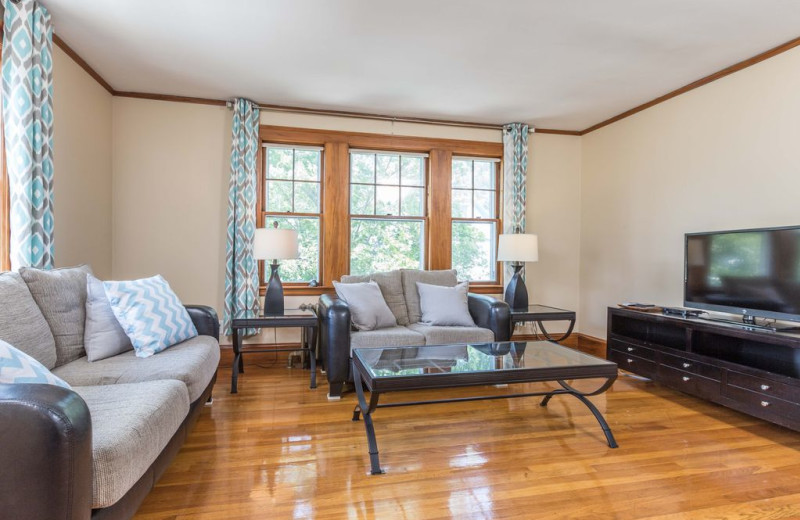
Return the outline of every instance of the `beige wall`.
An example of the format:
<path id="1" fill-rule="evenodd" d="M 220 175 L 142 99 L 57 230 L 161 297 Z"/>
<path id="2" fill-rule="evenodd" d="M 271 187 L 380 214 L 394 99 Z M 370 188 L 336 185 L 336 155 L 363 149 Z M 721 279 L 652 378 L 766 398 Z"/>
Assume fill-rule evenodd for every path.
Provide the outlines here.
<path id="1" fill-rule="evenodd" d="M 98 277 L 110 277 L 112 271 L 111 146 L 112 96 L 57 46 L 54 50 L 54 173 L 55 257 L 57 267 L 89 263 Z"/>
<path id="2" fill-rule="evenodd" d="M 594 336 L 605 337 L 606 306 L 629 300 L 666 305 L 682 305 L 683 233 L 697 231 L 800 224 L 797 200 L 800 184 L 800 49 L 794 49 L 587 135 L 583 137 L 580 272 L 580 331 Z"/>

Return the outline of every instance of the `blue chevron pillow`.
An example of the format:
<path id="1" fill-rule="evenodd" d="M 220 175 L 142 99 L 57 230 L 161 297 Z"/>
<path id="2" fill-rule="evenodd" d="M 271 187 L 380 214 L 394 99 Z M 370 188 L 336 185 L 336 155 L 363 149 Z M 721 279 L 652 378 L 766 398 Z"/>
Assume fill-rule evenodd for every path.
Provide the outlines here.
<path id="1" fill-rule="evenodd" d="M 170 346 L 198 335 L 197 331 L 186 309 L 163 277 L 158 275 L 150 278 L 130 281 L 111 281 L 103 282 L 104 289 L 114 314 L 134 347 L 137 357 L 144 358 L 164 350 Z"/>
<path id="2" fill-rule="evenodd" d="M 0 383 L 32 383 L 49 384 L 59 386 L 66 388 L 71 388 L 69 384 L 54 375 L 43 365 L 30 356 L 19 350 L 2 340 L 0 340 Z"/>

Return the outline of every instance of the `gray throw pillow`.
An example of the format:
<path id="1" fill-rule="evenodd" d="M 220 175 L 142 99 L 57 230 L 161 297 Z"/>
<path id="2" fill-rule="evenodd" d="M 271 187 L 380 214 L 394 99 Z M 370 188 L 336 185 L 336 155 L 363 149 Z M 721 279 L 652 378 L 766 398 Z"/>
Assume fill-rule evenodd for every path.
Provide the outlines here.
<path id="1" fill-rule="evenodd" d="M 87 285 L 86 316 L 84 334 L 84 345 L 88 359 L 91 362 L 107 358 L 133 349 L 133 345 L 116 318 L 104 290 L 103 282 L 91 275 L 87 275 Z"/>
<path id="2" fill-rule="evenodd" d="M 85 352 L 83 345 L 87 275 L 92 271 L 86 264 L 78 267 L 47 270 L 23 267 L 18 270 L 49 326 L 55 341 L 56 353 L 56 368 L 84 356 Z"/>
<path id="3" fill-rule="evenodd" d="M 397 326 L 397 321 L 385 301 L 377 283 L 373 281 L 358 283 L 344 283 L 333 281 L 334 287 L 339 298 L 343 299 L 349 307 L 353 324 L 358 330 L 367 331 Z"/>
<path id="4" fill-rule="evenodd" d="M 49 326 L 32 296 L 26 284 L 20 275 L 15 272 L 0 273 L 0 340 L 4 340 L 35 359 L 48 369 L 56 367 L 56 350 L 54 338 Z"/>
<path id="5" fill-rule="evenodd" d="M 458 283 L 456 270 L 443 270 L 431 271 L 412 269 L 401 269 L 401 277 L 408 315 L 409 323 L 418 323 L 421 319 L 421 314 L 419 294 L 417 286 L 417 282 L 433 285 L 453 287 Z"/>
<path id="6" fill-rule="evenodd" d="M 468 308 L 468 281 L 459 283 L 454 287 L 447 287 L 417 282 L 421 311 L 421 322 L 433 325 L 446 326 L 465 326 L 474 327 L 475 325 Z"/>

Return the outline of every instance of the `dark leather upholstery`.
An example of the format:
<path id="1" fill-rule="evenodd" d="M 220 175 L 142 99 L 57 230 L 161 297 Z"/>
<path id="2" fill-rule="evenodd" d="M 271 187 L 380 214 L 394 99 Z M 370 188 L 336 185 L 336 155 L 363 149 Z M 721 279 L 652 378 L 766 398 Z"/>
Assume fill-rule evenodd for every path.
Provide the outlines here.
<path id="1" fill-rule="evenodd" d="M 350 339 L 351 327 L 350 312 L 347 303 L 334 296 L 324 294 L 320 297 L 318 310 L 320 322 L 319 324 L 322 355 L 324 359 L 329 385 L 329 397 L 340 397 L 344 384 L 353 382 L 350 359 Z M 510 337 L 510 307 L 504 302 L 486 295 L 469 294 L 468 299 L 469 311 L 477 326 L 492 330 L 496 341 L 508 341 Z"/>
<path id="2" fill-rule="evenodd" d="M 219 321 L 217 313 L 212 307 L 201 305 L 184 305 L 200 335 L 209 335 L 219 340 Z"/>

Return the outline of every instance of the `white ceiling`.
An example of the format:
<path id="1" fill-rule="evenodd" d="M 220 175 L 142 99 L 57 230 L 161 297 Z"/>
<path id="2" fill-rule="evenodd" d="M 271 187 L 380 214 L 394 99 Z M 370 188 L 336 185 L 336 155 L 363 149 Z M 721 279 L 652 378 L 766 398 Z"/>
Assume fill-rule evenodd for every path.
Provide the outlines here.
<path id="1" fill-rule="evenodd" d="M 262 103 L 492 123 L 520 121 L 544 128 L 580 130 L 702 77 L 800 36 L 800 0 L 200 0 L 41 0 L 52 12 L 56 33 L 117 90 L 224 99 L 241 95 Z"/>

